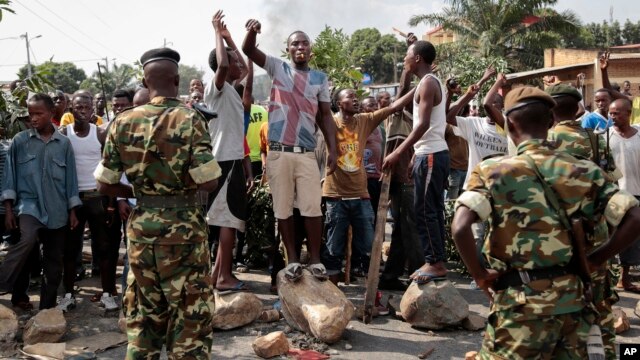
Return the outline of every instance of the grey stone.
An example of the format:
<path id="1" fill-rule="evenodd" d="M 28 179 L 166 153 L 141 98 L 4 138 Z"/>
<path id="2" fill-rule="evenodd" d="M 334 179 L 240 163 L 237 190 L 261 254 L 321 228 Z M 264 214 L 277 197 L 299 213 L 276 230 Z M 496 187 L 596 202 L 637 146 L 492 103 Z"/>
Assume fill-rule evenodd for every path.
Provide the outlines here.
<path id="1" fill-rule="evenodd" d="M 446 280 L 419 285 L 414 282 L 409 286 L 402 298 L 400 305 L 402 316 L 406 321 L 414 327 L 429 329 L 441 329 L 448 326 L 453 326 L 460 325 L 462 321 L 469 316 L 469 309 L 468 304 L 450 281 Z"/>
<path id="2" fill-rule="evenodd" d="M 259 298 L 254 294 L 246 292 L 239 292 L 221 295 L 216 290 L 215 295 L 215 310 L 213 316 L 212 326 L 217 329 L 226 330 L 232 329 L 244 326 L 249 324 L 256 320 L 261 314 L 263 306 Z"/>
<path id="3" fill-rule="evenodd" d="M 280 331 L 276 331 L 268 334 L 264 336 L 259 337 L 253 342 L 252 347 L 255 353 L 259 356 L 263 358 L 269 358 L 281 355 L 287 354 L 289 350 L 289 343 L 284 332 Z"/>
<path id="4" fill-rule="evenodd" d="M 66 321 L 61 310 L 54 308 L 42 310 L 27 322 L 24 329 L 23 336 L 24 343 L 28 345 L 40 343 L 54 343 L 59 341 L 64 335 L 66 331 Z"/>

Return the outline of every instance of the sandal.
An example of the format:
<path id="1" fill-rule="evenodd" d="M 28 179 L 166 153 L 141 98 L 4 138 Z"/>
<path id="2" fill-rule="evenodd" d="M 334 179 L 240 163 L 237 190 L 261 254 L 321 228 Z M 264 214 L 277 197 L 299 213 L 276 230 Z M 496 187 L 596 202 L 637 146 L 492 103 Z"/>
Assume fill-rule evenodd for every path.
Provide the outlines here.
<path id="1" fill-rule="evenodd" d="M 302 272 L 302 268 L 301 264 L 296 262 L 294 264 L 293 262 L 288 264 L 284 270 L 285 272 L 284 274 L 286 279 L 290 281 L 294 282 L 298 280 L 302 277 L 303 273 Z"/>
<path id="2" fill-rule="evenodd" d="M 310 264 L 308 267 L 311 273 L 315 278 L 319 280 L 324 281 L 328 279 L 327 271 L 325 267 L 322 263 L 316 263 L 314 264 Z"/>

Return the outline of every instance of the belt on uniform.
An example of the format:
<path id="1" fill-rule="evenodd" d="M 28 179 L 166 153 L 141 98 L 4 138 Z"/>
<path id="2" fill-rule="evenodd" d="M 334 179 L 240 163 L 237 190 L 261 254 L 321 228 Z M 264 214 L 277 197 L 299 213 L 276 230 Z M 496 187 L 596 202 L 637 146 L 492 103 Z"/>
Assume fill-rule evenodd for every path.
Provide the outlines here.
<path id="1" fill-rule="evenodd" d="M 192 193 L 188 193 L 177 195 L 143 195 L 136 197 L 138 206 L 153 208 L 168 208 L 191 207 L 195 207 L 203 205 L 199 195 L 194 192 Z"/>
<path id="2" fill-rule="evenodd" d="M 314 150 L 307 149 L 303 147 L 297 146 L 290 146 L 275 142 L 270 142 L 269 145 L 269 150 L 274 151 L 290 152 L 297 153 L 313 152 Z"/>
<path id="3" fill-rule="evenodd" d="M 497 291 L 505 289 L 509 287 L 517 287 L 528 284 L 533 281 L 545 279 L 550 280 L 562 276 L 569 275 L 575 273 L 567 266 L 551 266 L 553 267 L 529 270 L 513 270 L 505 273 L 498 277 L 494 284 L 493 289 Z"/>
<path id="4" fill-rule="evenodd" d="M 80 191 L 79 194 L 80 199 L 84 199 L 100 197 L 105 196 L 96 190 L 89 190 L 87 191 Z"/>

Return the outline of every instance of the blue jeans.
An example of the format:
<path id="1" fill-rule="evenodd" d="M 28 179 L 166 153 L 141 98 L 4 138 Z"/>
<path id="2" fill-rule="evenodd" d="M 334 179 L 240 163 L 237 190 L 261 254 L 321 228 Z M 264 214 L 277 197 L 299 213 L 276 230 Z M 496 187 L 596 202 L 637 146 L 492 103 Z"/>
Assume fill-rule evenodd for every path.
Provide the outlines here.
<path id="1" fill-rule="evenodd" d="M 413 176 L 415 188 L 415 199 L 416 225 L 418 236 L 421 241 L 424 250 L 425 262 L 432 264 L 446 261 L 445 248 L 444 192 L 449 173 L 449 151 L 445 150 L 438 153 L 416 156 L 413 169 Z"/>
<path id="2" fill-rule="evenodd" d="M 463 192 L 463 186 L 467 175 L 467 171 L 465 170 L 454 169 L 450 169 L 448 180 L 448 186 L 446 198 L 448 200 L 453 200 L 457 199 L 459 195 Z"/>
<path id="3" fill-rule="evenodd" d="M 351 224 L 352 230 L 352 244 L 354 259 L 359 259 L 362 264 L 354 264 L 354 266 L 360 266 L 364 265 L 364 269 L 368 269 L 369 260 L 374 234 L 374 213 L 369 199 L 341 200 L 336 200 L 328 199 L 326 202 L 326 216 L 325 221 L 327 233 L 327 241 L 323 248 L 321 256 L 322 262 L 325 266 L 329 275 L 334 275 L 339 273 L 342 269 L 342 263 L 345 253 L 345 247 L 347 240 L 348 229 Z"/>

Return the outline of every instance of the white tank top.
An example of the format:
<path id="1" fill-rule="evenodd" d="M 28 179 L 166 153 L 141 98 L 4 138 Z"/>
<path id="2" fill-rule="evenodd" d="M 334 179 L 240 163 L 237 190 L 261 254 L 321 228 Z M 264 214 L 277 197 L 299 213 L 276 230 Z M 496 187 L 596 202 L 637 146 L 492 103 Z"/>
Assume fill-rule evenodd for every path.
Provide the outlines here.
<path id="1" fill-rule="evenodd" d="M 445 140 L 446 118 L 446 97 L 442 83 L 437 77 L 432 74 L 426 74 L 421 80 L 417 86 L 413 101 L 413 128 L 417 128 L 419 117 L 419 105 L 416 100 L 420 87 L 428 77 L 433 77 L 439 84 L 441 96 L 441 102 L 437 105 L 433 107 L 430 118 L 430 127 L 414 145 L 415 155 L 424 155 L 438 152 L 449 149 Z"/>
<path id="2" fill-rule="evenodd" d="M 72 145 L 74 151 L 79 192 L 97 189 L 96 180 L 93 174 L 102 159 L 102 147 L 97 135 L 97 128 L 95 124 L 90 124 L 90 129 L 89 134 L 85 137 L 78 137 L 75 132 L 72 125 L 67 126 L 67 135 Z"/>

